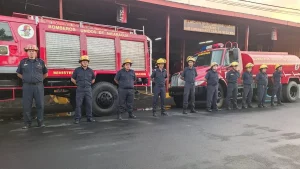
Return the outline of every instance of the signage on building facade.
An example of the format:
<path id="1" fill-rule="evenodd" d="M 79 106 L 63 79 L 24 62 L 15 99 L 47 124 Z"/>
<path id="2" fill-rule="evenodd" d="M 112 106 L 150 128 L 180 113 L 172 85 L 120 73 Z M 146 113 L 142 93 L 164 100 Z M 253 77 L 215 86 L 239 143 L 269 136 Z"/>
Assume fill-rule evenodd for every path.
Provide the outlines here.
<path id="1" fill-rule="evenodd" d="M 184 20 L 184 30 L 186 31 L 190 31 L 199 32 L 216 34 L 229 35 L 235 35 L 235 30 L 236 30 L 235 26 L 231 25 L 227 25 L 221 24 L 204 22 L 198 21 L 188 20 Z"/>
<path id="2" fill-rule="evenodd" d="M 127 23 L 127 6 L 125 5 L 119 5 L 117 9 L 117 22 L 123 23 Z"/>

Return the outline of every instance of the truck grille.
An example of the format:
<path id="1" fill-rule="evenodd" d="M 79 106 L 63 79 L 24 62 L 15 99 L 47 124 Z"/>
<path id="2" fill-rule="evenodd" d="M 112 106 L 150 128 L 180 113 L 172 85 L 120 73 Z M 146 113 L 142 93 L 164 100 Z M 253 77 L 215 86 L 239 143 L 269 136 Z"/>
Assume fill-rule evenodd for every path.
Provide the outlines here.
<path id="1" fill-rule="evenodd" d="M 121 40 L 121 63 L 125 58 L 129 58 L 131 59 L 133 63 L 132 65 L 132 69 L 137 70 L 144 70 L 146 69 L 145 64 L 145 49 L 144 42 L 137 42 L 125 40 Z"/>
<path id="2" fill-rule="evenodd" d="M 58 33 L 46 32 L 46 52 L 47 66 L 50 68 L 75 68 L 79 66 L 78 61 L 80 57 L 80 40 L 79 36 L 75 35 L 71 35 Z"/>
<path id="3" fill-rule="evenodd" d="M 93 69 L 102 70 L 115 70 L 116 68 L 115 46 L 115 42 L 114 39 L 100 38 L 91 37 L 87 37 L 87 50 L 89 57 L 91 61 L 89 66 Z"/>

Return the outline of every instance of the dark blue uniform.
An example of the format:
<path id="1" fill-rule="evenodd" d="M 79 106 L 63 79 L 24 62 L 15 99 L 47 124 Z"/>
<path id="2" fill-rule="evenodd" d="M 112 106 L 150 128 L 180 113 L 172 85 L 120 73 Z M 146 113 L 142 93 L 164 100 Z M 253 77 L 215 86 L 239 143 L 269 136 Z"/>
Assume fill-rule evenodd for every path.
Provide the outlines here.
<path id="1" fill-rule="evenodd" d="M 132 70 L 126 71 L 125 67 L 117 72 L 115 79 L 118 83 L 119 87 L 118 86 L 119 102 L 119 110 L 118 112 L 119 118 L 122 113 L 127 112 L 129 113 L 129 117 L 133 117 L 133 111 L 134 93 L 134 84 L 136 80 L 136 76 L 134 70 Z"/>
<path id="2" fill-rule="evenodd" d="M 274 82 L 273 87 L 271 100 L 271 104 L 274 105 L 274 98 L 275 94 L 277 98 L 277 103 L 280 104 L 281 104 L 281 100 L 282 84 L 281 82 L 282 72 L 278 71 L 275 71 L 273 74 L 273 80 Z"/>
<path id="3" fill-rule="evenodd" d="M 240 78 L 240 74 L 239 72 L 234 70 L 229 70 L 231 71 L 227 72 L 226 76 L 227 84 L 228 82 L 227 91 L 226 104 L 228 109 L 230 109 L 230 102 L 231 96 L 233 99 L 233 106 L 234 108 L 238 108 L 237 103 L 238 84 L 238 79 Z"/>
<path id="4" fill-rule="evenodd" d="M 244 72 L 242 76 L 243 84 L 243 97 L 242 104 L 244 108 L 247 108 L 246 104 L 247 105 L 250 107 L 252 107 L 251 102 L 252 102 L 253 92 L 253 86 L 252 88 L 253 80 L 253 76 L 251 72 L 245 71 L 247 72 Z"/>
<path id="5" fill-rule="evenodd" d="M 79 67 L 75 69 L 73 73 L 72 78 L 76 80 L 77 89 L 76 90 L 76 103 L 75 116 L 75 120 L 80 120 L 81 118 L 81 109 L 83 102 L 84 100 L 85 102 L 86 115 L 88 120 L 92 118 L 92 87 L 91 89 L 92 82 L 95 78 L 95 75 L 92 69 L 88 67 L 85 70 L 83 67 Z"/>
<path id="6" fill-rule="evenodd" d="M 48 71 L 45 65 L 44 61 L 38 58 L 34 59 L 27 59 L 29 58 L 21 60 L 21 61 L 16 72 L 22 75 L 22 80 L 23 84 L 22 89 L 23 95 L 22 99 L 23 107 L 23 111 L 24 121 L 26 125 L 31 125 L 31 112 L 33 100 L 34 98 L 35 102 L 37 111 L 37 120 L 39 125 L 43 123 L 44 105 L 44 86 L 43 84 L 44 76 Z"/>
<path id="7" fill-rule="evenodd" d="M 217 104 L 218 94 L 219 76 L 218 72 L 211 70 L 209 70 L 206 75 L 205 78 L 207 81 L 207 109 L 210 110 L 212 109 L 217 110 Z"/>
<path id="8" fill-rule="evenodd" d="M 260 107 L 264 107 L 266 95 L 267 94 L 268 78 L 267 74 L 261 72 L 256 75 L 257 86 L 258 102 L 258 106 Z"/>
<path id="9" fill-rule="evenodd" d="M 186 110 L 188 106 L 188 100 L 190 95 L 191 100 L 190 101 L 191 108 L 191 112 L 194 112 L 195 110 L 195 77 L 197 76 L 197 72 L 195 68 L 196 67 L 189 68 L 191 67 L 186 67 L 183 72 L 181 76 L 183 77 L 185 82 L 184 89 L 183 109 Z"/>
<path id="10" fill-rule="evenodd" d="M 151 76 L 152 80 L 153 78 L 155 83 L 154 89 L 153 106 L 153 111 L 155 114 L 157 105 L 158 98 L 160 95 L 161 103 L 161 110 L 162 114 L 164 111 L 165 113 L 164 100 L 166 96 L 165 81 L 165 80 L 167 77 L 167 73 L 166 69 L 159 70 L 161 69 L 157 68 L 158 69 L 154 69 L 152 74 Z"/>

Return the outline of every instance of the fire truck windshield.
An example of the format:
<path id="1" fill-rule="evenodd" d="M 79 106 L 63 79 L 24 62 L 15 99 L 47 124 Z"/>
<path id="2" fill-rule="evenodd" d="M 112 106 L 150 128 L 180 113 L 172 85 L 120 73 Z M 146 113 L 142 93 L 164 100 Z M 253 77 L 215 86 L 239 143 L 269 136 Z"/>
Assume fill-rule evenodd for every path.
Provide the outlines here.
<path id="1" fill-rule="evenodd" d="M 213 51 L 206 51 L 198 53 L 198 56 L 195 57 L 196 61 L 195 66 L 210 66 L 211 63 L 214 62 L 218 63 L 220 66 L 221 62 L 223 53 L 223 50 L 215 50 Z"/>

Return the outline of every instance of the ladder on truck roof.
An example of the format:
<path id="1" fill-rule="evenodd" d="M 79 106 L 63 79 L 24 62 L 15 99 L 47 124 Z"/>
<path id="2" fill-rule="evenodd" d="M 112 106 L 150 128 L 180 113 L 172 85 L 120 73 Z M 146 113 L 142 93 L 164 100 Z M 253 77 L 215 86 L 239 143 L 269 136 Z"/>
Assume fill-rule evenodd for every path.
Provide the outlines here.
<path id="1" fill-rule="evenodd" d="M 143 25 L 143 29 L 138 29 L 128 28 L 116 26 L 100 24 L 91 23 L 82 21 L 75 21 L 60 19 L 51 17 L 43 16 L 37 16 L 25 14 L 17 13 L 13 13 L 13 17 L 25 18 L 31 20 L 35 20 L 36 22 L 36 24 L 41 23 L 55 24 L 56 25 L 67 26 L 80 28 L 97 29 L 101 30 L 105 29 L 113 31 L 117 31 L 126 32 L 133 34 L 137 34 L 137 32 L 141 32 L 144 36 L 145 34 L 145 30 Z"/>

